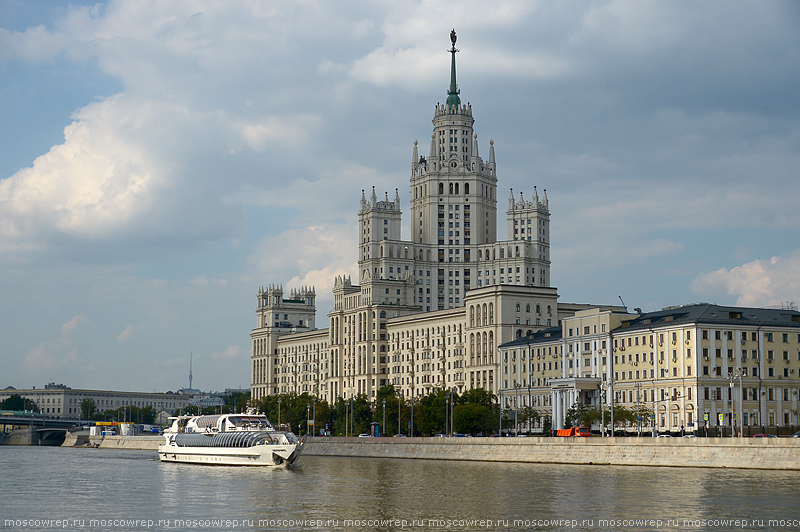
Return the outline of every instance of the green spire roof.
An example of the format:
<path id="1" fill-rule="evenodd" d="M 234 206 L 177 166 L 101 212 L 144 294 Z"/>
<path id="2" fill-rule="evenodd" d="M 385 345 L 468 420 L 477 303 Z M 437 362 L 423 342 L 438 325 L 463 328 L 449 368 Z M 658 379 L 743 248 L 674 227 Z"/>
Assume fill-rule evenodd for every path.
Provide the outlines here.
<path id="1" fill-rule="evenodd" d="M 450 53 L 452 54 L 451 67 L 451 78 L 450 87 L 448 93 L 448 97 L 446 101 L 446 105 L 448 109 L 452 107 L 460 107 L 460 103 L 461 103 L 459 95 L 460 91 L 457 86 L 456 77 L 456 66 L 455 55 L 459 50 L 455 48 L 456 38 L 456 33 L 453 28 L 450 35 L 452 46 Z"/>

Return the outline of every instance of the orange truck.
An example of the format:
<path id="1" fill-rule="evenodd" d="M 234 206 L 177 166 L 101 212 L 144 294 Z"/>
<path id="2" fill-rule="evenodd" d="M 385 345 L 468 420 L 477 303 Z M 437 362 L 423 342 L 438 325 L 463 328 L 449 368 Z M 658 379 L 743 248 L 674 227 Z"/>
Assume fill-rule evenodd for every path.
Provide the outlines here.
<path id="1" fill-rule="evenodd" d="M 568 429 L 561 429 L 557 430 L 557 437 L 589 437 L 591 434 L 589 427 L 573 427 Z"/>

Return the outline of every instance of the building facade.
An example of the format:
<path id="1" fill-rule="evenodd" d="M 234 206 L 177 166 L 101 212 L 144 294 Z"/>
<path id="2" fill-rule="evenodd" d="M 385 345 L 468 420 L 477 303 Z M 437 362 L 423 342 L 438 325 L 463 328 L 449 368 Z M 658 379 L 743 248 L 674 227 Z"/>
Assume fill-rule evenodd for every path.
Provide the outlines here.
<path id="1" fill-rule="evenodd" d="M 0 392 L 0 401 L 4 400 L 15 394 L 36 404 L 40 412 L 50 418 L 79 420 L 81 416 L 81 404 L 83 400 L 88 399 L 94 401 L 97 412 L 113 411 L 128 406 L 135 406 L 140 408 L 151 407 L 157 412 L 165 411 L 171 414 L 177 410 L 185 408 L 189 403 L 189 396 L 170 393 L 152 393 L 73 389 L 66 386 L 51 384 L 42 389 L 20 389 L 6 388 Z"/>
<path id="2" fill-rule="evenodd" d="M 667 308 L 657 312 L 637 314 L 599 309 L 580 311 L 562 321 L 563 325 L 500 345 L 502 387 L 500 391 L 504 407 L 512 410 L 530 406 L 551 417 L 553 428 L 563 428 L 566 411 L 577 402 L 587 405 L 620 404 L 630 408 L 644 407 L 651 410 L 659 431 L 715 431 L 716 427 L 799 426 L 798 395 L 800 391 L 800 312 L 794 309 L 766 309 L 698 304 Z M 651 426 L 651 420 L 643 420 L 644 425 Z"/>
<path id="3" fill-rule="evenodd" d="M 368 198 L 362 189 L 359 212 L 358 285 L 349 277 L 337 277 L 333 285 L 334 307 L 328 314 L 328 329 L 315 329 L 315 289 L 303 287 L 284 300 L 282 286 L 258 288 L 257 326 L 252 332 L 252 397 L 257 400 L 269 394 L 309 392 L 329 400 L 363 394 L 371 398 L 382 385 L 393 384 L 404 395 L 420 395 L 433 386 L 478 387 L 498 391 L 496 348 L 502 341 L 558 323 L 559 313 L 556 290 L 550 287 L 549 200 L 534 187 L 530 200 L 509 194 L 507 216 L 507 240 L 497 241 L 497 167 L 493 140 L 489 142 L 488 159 L 481 159 L 471 104 L 462 104 L 456 79 L 455 36 L 451 34 L 451 80 L 446 102 L 435 106 L 430 146 L 427 156 L 421 155 L 417 140 L 413 142 L 411 172 L 411 236 L 404 240 L 401 234 L 402 212 L 398 189 L 391 200 L 387 191 L 380 201 L 374 188 Z"/>

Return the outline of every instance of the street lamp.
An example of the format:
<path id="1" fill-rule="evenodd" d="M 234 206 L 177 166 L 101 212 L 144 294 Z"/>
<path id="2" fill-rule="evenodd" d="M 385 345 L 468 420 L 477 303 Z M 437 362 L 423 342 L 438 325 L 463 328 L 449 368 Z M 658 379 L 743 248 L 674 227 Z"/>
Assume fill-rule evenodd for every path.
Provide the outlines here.
<path id="1" fill-rule="evenodd" d="M 411 401 L 411 407 L 410 428 L 410 437 L 413 437 L 414 431 L 414 425 L 413 427 L 414 419 L 414 397 L 412 394 Z"/>
<path id="2" fill-rule="evenodd" d="M 382 402 L 383 408 L 383 423 L 382 428 L 385 435 L 386 432 L 386 398 L 383 398 Z"/>
<path id="3" fill-rule="evenodd" d="M 454 434 L 454 406 L 456 390 L 456 387 L 454 386 L 451 391 L 451 402 L 450 406 L 451 410 L 450 415 L 450 431 L 451 435 Z"/>
<path id="4" fill-rule="evenodd" d="M 601 384 L 605 400 L 601 400 L 601 423 L 605 430 L 604 417 L 604 408 L 606 400 L 610 400 L 611 430 L 611 437 L 614 437 L 614 414 L 613 407 L 614 401 L 613 388 L 614 380 L 610 379 Z"/>
<path id="5" fill-rule="evenodd" d="M 737 378 L 739 381 L 739 415 L 742 416 L 743 407 L 742 403 L 743 399 L 742 380 L 742 374 L 741 369 L 738 369 L 734 372 L 729 373 L 729 384 L 732 396 L 733 417 L 732 424 L 732 438 L 736 438 L 736 424 L 737 420 L 736 415 L 736 400 L 734 391 L 735 381 Z M 740 433 L 739 437 L 743 439 L 743 427 L 740 427 Z"/>
<path id="6" fill-rule="evenodd" d="M 450 396 L 450 390 L 445 393 L 446 408 L 445 431 L 445 435 L 449 435 L 449 428 Z"/>
<path id="7" fill-rule="evenodd" d="M 281 423 L 281 398 L 278 398 L 278 428 L 280 431 Z"/>
<path id="8" fill-rule="evenodd" d="M 642 385 L 641 381 L 637 381 L 634 385 L 636 389 L 637 411 L 637 415 L 638 429 L 637 436 L 641 438 L 641 430 L 642 426 L 641 413 L 640 401 L 641 389 Z"/>

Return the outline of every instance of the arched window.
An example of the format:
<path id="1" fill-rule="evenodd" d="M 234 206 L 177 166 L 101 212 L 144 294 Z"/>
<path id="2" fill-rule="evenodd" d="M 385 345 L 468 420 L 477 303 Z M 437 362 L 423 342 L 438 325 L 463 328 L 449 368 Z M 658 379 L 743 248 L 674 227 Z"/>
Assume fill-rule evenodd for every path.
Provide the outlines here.
<path id="1" fill-rule="evenodd" d="M 380 314 L 380 318 L 386 318 L 386 313 L 385 311 L 381 311 Z"/>
<path id="2" fill-rule="evenodd" d="M 439 183 L 439 193 L 440 195 L 444 194 L 444 185 L 443 183 Z"/>
<path id="3" fill-rule="evenodd" d="M 530 313 L 531 308 L 530 304 L 526 304 L 526 308 L 525 312 L 528 313 Z"/>
<path id="4" fill-rule="evenodd" d="M 467 195 L 469 194 L 469 183 L 465 183 L 464 186 L 464 194 Z"/>
<path id="5" fill-rule="evenodd" d="M 538 303 L 536 306 L 536 312 L 537 314 L 541 314 L 541 307 Z"/>
<path id="6" fill-rule="evenodd" d="M 455 194 L 459 194 L 459 185 L 457 182 L 455 185 Z"/>
<path id="7" fill-rule="evenodd" d="M 453 194 L 453 190 L 454 186 L 453 183 L 450 183 L 449 186 L 449 193 L 452 194 Z"/>
<path id="8" fill-rule="evenodd" d="M 521 304 L 517 303 L 515 308 L 516 312 L 520 312 L 520 305 Z"/>

